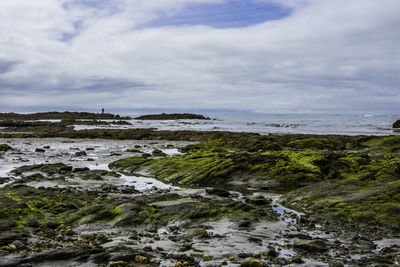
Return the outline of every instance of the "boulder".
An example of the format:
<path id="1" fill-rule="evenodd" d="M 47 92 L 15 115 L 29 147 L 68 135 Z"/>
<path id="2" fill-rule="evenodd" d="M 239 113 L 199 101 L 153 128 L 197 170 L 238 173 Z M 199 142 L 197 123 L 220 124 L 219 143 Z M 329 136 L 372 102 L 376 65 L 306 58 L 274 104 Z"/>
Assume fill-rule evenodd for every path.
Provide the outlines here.
<path id="1" fill-rule="evenodd" d="M 209 234 L 207 232 L 204 228 L 196 227 L 194 228 L 190 228 L 185 230 L 183 233 L 184 236 L 192 238 L 196 237 L 199 238 L 209 238 Z"/>
<path id="2" fill-rule="evenodd" d="M 158 149 L 154 149 L 152 152 L 152 156 L 159 157 L 164 157 L 168 155 L 166 154 L 160 150 Z"/>
<path id="3" fill-rule="evenodd" d="M 247 258 L 242 262 L 240 266 L 243 267 L 264 267 L 268 266 L 268 265 L 259 259 L 248 257 L 250 258 Z"/>
<path id="4" fill-rule="evenodd" d="M 398 121 L 394 122 L 392 127 L 395 128 L 400 128 L 400 120 L 396 120 Z"/>
<path id="5" fill-rule="evenodd" d="M 14 149 L 13 148 L 6 144 L 0 144 L 0 151 L 6 151 Z"/>
<path id="6" fill-rule="evenodd" d="M 315 240 L 300 240 L 294 243 L 294 247 L 297 248 L 311 252 L 318 252 L 327 251 L 328 249 L 328 243 L 322 240 L 318 239 L 313 239 Z"/>

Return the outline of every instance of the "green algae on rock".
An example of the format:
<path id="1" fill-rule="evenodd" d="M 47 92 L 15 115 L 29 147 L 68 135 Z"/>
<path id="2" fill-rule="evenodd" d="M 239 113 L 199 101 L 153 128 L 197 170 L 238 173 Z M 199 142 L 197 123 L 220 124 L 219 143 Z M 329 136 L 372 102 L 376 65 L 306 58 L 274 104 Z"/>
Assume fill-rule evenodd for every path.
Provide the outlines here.
<path id="1" fill-rule="evenodd" d="M 338 174 L 335 179 L 326 180 L 306 187 L 295 190 L 286 194 L 285 199 L 285 203 L 290 203 L 306 209 L 314 214 L 334 219 L 351 220 L 368 224 L 376 224 L 385 225 L 391 227 L 400 227 L 400 157 L 395 155 L 380 157 L 382 156 L 370 156 L 366 157 L 365 154 L 357 154 L 339 158 L 335 166 L 335 170 Z"/>
<path id="2" fill-rule="evenodd" d="M 24 173 L 31 172 L 41 172 L 45 173 L 49 175 L 64 173 L 68 173 L 72 171 L 72 166 L 69 166 L 62 163 L 54 163 L 50 164 L 44 164 L 30 165 L 26 165 L 16 168 L 11 172 L 17 175 L 20 175 Z"/>
<path id="3" fill-rule="evenodd" d="M 362 222 L 369 224 L 376 224 L 400 227 L 399 198 L 400 156 L 398 150 L 393 148 L 400 144 L 400 137 L 395 136 L 383 137 L 353 137 L 323 136 L 319 141 L 317 137 L 306 138 L 301 135 L 298 140 L 291 136 L 284 136 L 281 141 L 278 136 L 272 136 L 264 139 L 271 148 L 278 144 L 280 149 L 263 150 L 268 147 L 260 141 L 256 146 L 259 150 L 251 152 L 245 151 L 244 139 L 230 140 L 217 139 L 187 146 L 180 150 L 187 154 L 163 158 L 144 158 L 140 157 L 123 159 L 110 164 L 110 168 L 127 173 L 145 173 L 163 181 L 179 185 L 198 186 L 207 186 L 252 185 L 256 184 L 266 186 L 273 190 L 287 192 L 285 198 L 286 204 L 306 209 L 320 215 L 324 214 L 329 217 Z M 350 152 L 345 148 L 351 148 Z"/>
<path id="4" fill-rule="evenodd" d="M 130 158 L 119 160 L 110 164 L 109 167 L 125 173 L 143 172 L 148 173 L 161 180 L 171 183 L 182 185 L 214 185 L 241 182 L 245 183 L 249 181 L 264 183 L 269 181 L 274 183 L 276 189 L 283 188 L 295 188 L 309 184 L 318 181 L 322 178 L 320 168 L 312 162 L 322 158 L 322 153 L 317 151 L 278 151 L 258 153 L 237 152 L 224 150 L 212 146 L 208 142 L 201 145 L 190 146 L 186 151 L 191 150 L 193 151 L 185 155 L 155 159 L 150 159 L 139 157 Z"/>
<path id="5" fill-rule="evenodd" d="M 12 150 L 14 149 L 10 146 L 6 144 L 0 144 L 0 151 L 7 151 Z"/>

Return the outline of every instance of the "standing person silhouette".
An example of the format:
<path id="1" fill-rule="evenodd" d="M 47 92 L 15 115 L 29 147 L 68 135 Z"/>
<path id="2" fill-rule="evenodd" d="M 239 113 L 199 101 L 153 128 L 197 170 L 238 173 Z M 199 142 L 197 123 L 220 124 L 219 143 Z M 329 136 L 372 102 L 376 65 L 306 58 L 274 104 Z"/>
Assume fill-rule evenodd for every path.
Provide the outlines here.
<path id="1" fill-rule="evenodd" d="M 102 108 L 102 114 L 104 114 L 104 108 Z"/>

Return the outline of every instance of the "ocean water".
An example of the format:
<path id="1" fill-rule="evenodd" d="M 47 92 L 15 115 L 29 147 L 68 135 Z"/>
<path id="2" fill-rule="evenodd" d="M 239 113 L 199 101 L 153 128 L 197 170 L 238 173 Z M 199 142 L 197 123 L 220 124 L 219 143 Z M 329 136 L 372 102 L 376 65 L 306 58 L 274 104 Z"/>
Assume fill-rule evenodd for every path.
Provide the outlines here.
<path id="1" fill-rule="evenodd" d="M 400 119 L 400 115 L 327 115 L 305 114 L 267 114 L 245 113 L 241 114 L 225 113 L 208 113 L 202 114 L 213 120 L 172 120 L 156 121 L 130 120 L 131 126 L 107 126 L 101 128 L 153 128 L 159 130 L 184 130 L 207 131 L 253 132 L 262 134 L 277 133 L 327 134 L 360 135 L 399 135 L 400 131 L 396 131 L 392 129 L 392 125 L 396 120 Z M 82 129 L 97 128 L 100 126 L 81 126 L 78 125 L 74 128 L 78 130 Z M 130 116 L 133 118 L 144 114 L 120 114 L 126 116 Z"/>

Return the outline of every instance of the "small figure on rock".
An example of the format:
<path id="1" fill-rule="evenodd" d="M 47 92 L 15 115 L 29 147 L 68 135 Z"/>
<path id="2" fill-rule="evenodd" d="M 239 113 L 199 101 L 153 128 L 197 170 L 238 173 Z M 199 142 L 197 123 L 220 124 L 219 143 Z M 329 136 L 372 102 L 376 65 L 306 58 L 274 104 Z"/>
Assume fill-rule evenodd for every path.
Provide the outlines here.
<path id="1" fill-rule="evenodd" d="M 104 108 L 102 108 L 102 114 L 104 114 Z"/>

